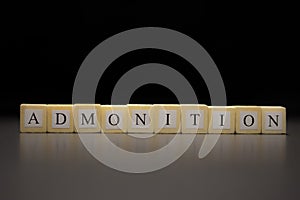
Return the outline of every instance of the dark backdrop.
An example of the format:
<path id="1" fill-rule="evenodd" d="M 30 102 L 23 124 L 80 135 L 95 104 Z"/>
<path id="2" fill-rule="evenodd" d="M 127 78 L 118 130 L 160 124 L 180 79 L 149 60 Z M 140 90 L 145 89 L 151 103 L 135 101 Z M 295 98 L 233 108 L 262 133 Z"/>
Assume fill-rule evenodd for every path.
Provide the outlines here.
<path id="1" fill-rule="evenodd" d="M 10 114 L 18 114 L 20 103 L 72 103 L 72 89 L 76 74 L 82 62 L 91 50 L 103 40 L 117 33 L 133 28 L 148 26 L 156 26 L 170 28 L 181 32 L 191 37 L 197 41 L 206 49 L 217 65 L 225 83 L 228 105 L 280 105 L 288 107 L 288 115 L 296 114 L 299 109 L 298 103 L 300 99 L 298 93 L 299 89 L 296 57 L 298 53 L 293 47 L 297 47 L 295 38 L 296 34 L 292 6 L 276 3 L 232 2 L 225 1 L 221 3 L 210 1 L 199 1 L 195 2 L 183 1 L 179 2 L 169 1 L 114 1 L 91 3 L 53 4 L 49 3 L 11 3 L 3 6 L 2 19 L 2 28 L 1 51 L 2 56 L 0 85 L 1 113 Z M 158 62 L 166 64 L 178 70 L 189 80 L 196 91 L 200 102 L 210 104 L 207 88 L 201 77 L 193 72 L 193 68 L 183 58 L 167 52 L 156 50 L 147 49 L 129 53 L 116 60 L 109 68 L 100 82 L 96 98 L 96 102 L 103 104 L 110 103 L 110 94 L 114 85 L 122 74 L 134 66 L 149 62 Z M 131 103 L 176 103 L 177 99 L 168 89 L 158 85 L 148 85 L 140 88 L 132 96 Z"/>

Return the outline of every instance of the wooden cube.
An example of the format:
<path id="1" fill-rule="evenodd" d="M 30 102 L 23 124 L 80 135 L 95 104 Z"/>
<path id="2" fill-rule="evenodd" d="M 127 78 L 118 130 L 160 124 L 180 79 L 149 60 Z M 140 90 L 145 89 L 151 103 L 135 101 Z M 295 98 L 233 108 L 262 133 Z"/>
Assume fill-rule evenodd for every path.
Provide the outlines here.
<path id="1" fill-rule="evenodd" d="M 73 109 L 74 118 L 75 132 L 100 132 L 100 111 L 101 107 L 100 104 L 74 104 Z"/>
<path id="2" fill-rule="evenodd" d="M 235 131 L 235 107 L 231 106 L 208 106 L 209 111 L 208 124 L 208 133 L 220 133 L 225 134 L 231 133 L 232 135 Z"/>
<path id="3" fill-rule="evenodd" d="M 61 105 L 57 105 L 51 104 L 53 105 L 47 105 L 47 131 L 52 133 L 59 132 L 63 133 L 72 132 L 74 131 L 73 109 L 73 105 L 65 105 L 59 104 Z"/>
<path id="4" fill-rule="evenodd" d="M 154 104 L 154 132 L 157 133 L 179 133 L 181 129 L 181 124 L 180 122 L 181 120 L 180 115 L 181 117 L 181 112 L 180 105 L 178 104 Z"/>
<path id="5" fill-rule="evenodd" d="M 127 131 L 127 123 L 128 111 L 127 106 L 123 105 L 101 105 L 101 114 L 100 118 L 101 124 L 101 129 L 103 133 L 126 133 Z"/>
<path id="6" fill-rule="evenodd" d="M 47 105 L 45 104 L 21 104 L 20 107 L 20 132 L 35 132 L 46 133 L 47 129 Z"/>
<path id="7" fill-rule="evenodd" d="M 236 106 L 236 133 L 256 134 L 260 134 L 261 132 L 261 107 L 257 106 Z"/>
<path id="8" fill-rule="evenodd" d="M 263 106 L 261 107 L 262 111 L 262 133 L 265 134 L 285 134 L 286 132 L 286 110 L 284 107 L 278 106 Z"/>
<path id="9" fill-rule="evenodd" d="M 127 119 L 128 125 L 128 133 L 152 133 L 154 132 L 153 111 L 153 105 L 139 104 L 129 104 L 127 105 L 128 109 L 128 121 Z"/>
<path id="10" fill-rule="evenodd" d="M 207 133 L 208 127 L 208 106 L 201 104 L 182 104 L 180 105 L 181 109 L 181 132 L 184 133 Z"/>

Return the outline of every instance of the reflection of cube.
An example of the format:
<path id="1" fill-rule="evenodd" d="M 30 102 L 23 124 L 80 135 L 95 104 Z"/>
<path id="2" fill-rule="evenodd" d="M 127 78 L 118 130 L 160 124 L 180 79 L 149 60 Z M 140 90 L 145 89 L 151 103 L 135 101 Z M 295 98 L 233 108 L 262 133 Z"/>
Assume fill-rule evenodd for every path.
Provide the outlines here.
<path id="1" fill-rule="evenodd" d="M 262 106 L 262 133 L 265 134 L 285 134 L 286 132 L 286 109 L 283 107 L 278 106 L 274 107 L 270 106 Z"/>
<path id="2" fill-rule="evenodd" d="M 261 107 L 257 106 L 236 106 L 236 133 L 241 133 L 254 134 L 261 133 Z"/>
<path id="3" fill-rule="evenodd" d="M 47 131 L 50 132 L 73 132 L 74 130 L 74 126 L 73 115 L 72 110 L 73 112 L 73 105 L 47 105 Z"/>
<path id="4" fill-rule="evenodd" d="M 75 132 L 100 132 L 100 104 L 74 104 L 73 109 L 74 118 Z"/>
<path id="5" fill-rule="evenodd" d="M 231 106 L 208 106 L 209 110 L 208 124 L 208 133 L 234 133 L 235 131 L 235 107 Z"/>
<path id="6" fill-rule="evenodd" d="M 172 104 L 155 104 L 154 107 L 154 129 L 155 133 L 179 133 L 180 131 L 180 120 L 181 122 L 180 116 L 181 112 L 180 107 L 180 105 Z"/>
<path id="7" fill-rule="evenodd" d="M 46 104 L 21 104 L 20 107 L 20 131 L 23 132 L 41 132 L 45 133 L 47 130 L 47 108 Z"/>
<path id="8" fill-rule="evenodd" d="M 123 105 L 101 105 L 101 114 L 100 118 L 101 124 L 101 128 L 103 133 L 123 133 L 127 132 L 127 123 L 128 111 L 127 106 Z"/>
<path id="9" fill-rule="evenodd" d="M 181 104 L 181 132 L 184 133 L 207 133 L 208 125 L 208 108 L 206 105 L 196 104 Z"/>
<path id="10" fill-rule="evenodd" d="M 153 133 L 154 129 L 153 128 L 154 121 L 153 123 L 153 107 L 152 105 L 134 104 L 128 104 L 128 121 L 127 119 L 128 127 L 128 132 L 131 133 Z"/>

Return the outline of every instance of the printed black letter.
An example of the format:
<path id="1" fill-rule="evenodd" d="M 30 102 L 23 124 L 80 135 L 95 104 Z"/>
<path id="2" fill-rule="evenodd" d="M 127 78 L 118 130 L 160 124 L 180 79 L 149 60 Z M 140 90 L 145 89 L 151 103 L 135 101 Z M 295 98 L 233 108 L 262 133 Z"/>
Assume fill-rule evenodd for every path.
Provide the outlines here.
<path id="1" fill-rule="evenodd" d="M 221 122 L 220 126 L 224 126 L 224 114 L 221 114 Z"/>
<path id="2" fill-rule="evenodd" d="M 63 113 L 56 113 L 56 125 L 61 125 L 65 123 L 66 121 L 66 115 Z M 63 117 L 63 121 L 61 122 L 59 122 L 59 115 L 62 115 Z"/>
<path id="3" fill-rule="evenodd" d="M 165 114 L 167 115 L 167 121 L 166 125 L 170 125 L 169 118 L 170 114 L 169 113 Z"/>
<path id="4" fill-rule="evenodd" d="M 279 115 L 276 115 L 276 122 L 275 119 L 270 115 L 268 115 L 269 119 L 269 127 L 271 127 L 271 120 L 277 127 L 278 125 L 278 119 Z"/>
<path id="5" fill-rule="evenodd" d="M 94 125 L 94 114 L 96 113 L 91 113 L 90 117 L 89 118 L 88 120 L 83 112 L 82 114 L 82 121 L 81 125 L 84 125 L 84 121 L 87 123 L 85 124 L 89 124 L 90 120 L 91 122 L 91 124 Z"/>
<path id="6" fill-rule="evenodd" d="M 119 123 L 119 119 L 120 120 L 118 115 L 116 114 L 111 114 L 109 117 L 109 124 L 113 126 L 115 126 Z M 112 123 L 112 119 L 111 121 L 112 116 L 116 116 L 116 120 L 117 119 L 115 123 Z"/>
<path id="7" fill-rule="evenodd" d="M 246 115 L 243 120 L 245 126 L 249 127 L 253 125 L 254 124 L 254 120 L 255 120 L 253 116 L 251 115 Z M 251 123 L 249 124 L 247 124 L 246 118 L 249 117 L 251 118 Z"/>
<path id="8" fill-rule="evenodd" d="M 200 118 L 200 114 L 190 114 L 191 118 L 193 116 L 194 117 L 194 121 L 193 125 L 197 125 L 196 116 L 199 116 Z"/>
<path id="9" fill-rule="evenodd" d="M 146 115 L 147 114 L 143 113 L 143 119 L 141 118 L 142 117 L 137 114 L 136 115 L 136 125 L 140 125 L 138 123 L 138 118 L 142 123 L 144 126 L 146 121 L 145 120 Z"/>
<path id="10" fill-rule="evenodd" d="M 34 120 L 36 124 L 40 124 L 39 123 L 36 117 L 34 112 L 33 112 L 28 123 L 29 124 L 31 124 L 31 121 Z"/>

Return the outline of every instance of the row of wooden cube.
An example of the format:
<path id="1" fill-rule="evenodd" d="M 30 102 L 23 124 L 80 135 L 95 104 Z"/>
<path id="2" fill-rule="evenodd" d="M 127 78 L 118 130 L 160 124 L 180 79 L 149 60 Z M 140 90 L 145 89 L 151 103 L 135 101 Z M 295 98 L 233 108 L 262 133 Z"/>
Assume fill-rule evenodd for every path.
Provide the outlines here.
<path id="1" fill-rule="evenodd" d="M 27 104 L 21 104 L 20 109 L 20 132 L 92 132 L 115 133 L 192 133 L 223 133 L 282 134 L 286 134 L 286 108 L 279 106 L 209 106 L 201 104 L 159 104 L 149 105 L 139 104 L 117 105 L 84 104 L 64 105 Z"/>

